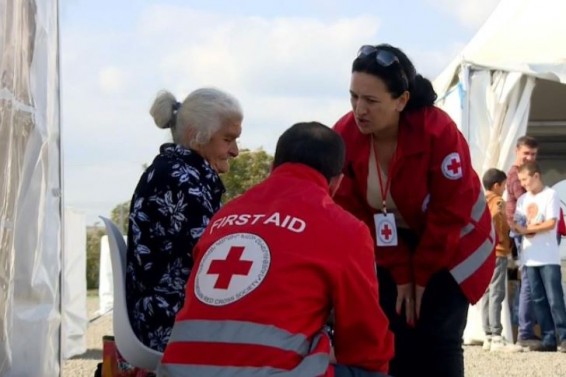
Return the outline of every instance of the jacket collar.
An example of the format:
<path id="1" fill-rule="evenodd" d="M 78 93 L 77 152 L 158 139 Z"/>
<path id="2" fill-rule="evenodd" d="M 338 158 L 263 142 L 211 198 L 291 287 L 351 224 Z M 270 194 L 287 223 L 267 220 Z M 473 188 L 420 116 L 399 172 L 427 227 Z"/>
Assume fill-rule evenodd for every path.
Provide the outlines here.
<path id="1" fill-rule="evenodd" d="M 314 169 L 306 165 L 299 163 L 284 163 L 273 170 L 270 177 L 290 177 L 304 181 L 307 181 L 315 184 L 328 192 L 329 188 L 329 184 L 323 175 Z"/>
<path id="2" fill-rule="evenodd" d="M 399 134 L 398 139 L 397 158 L 423 153 L 427 148 L 426 144 L 424 114 L 425 110 L 418 110 L 405 113 L 402 113 L 399 122 Z M 357 127 L 353 112 L 350 112 L 347 119 L 352 128 L 351 132 L 355 132 L 354 140 L 358 140 L 359 145 L 364 145 L 364 148 L 369 147 L 371 143 L 371 136 L 362 134 Z"/>

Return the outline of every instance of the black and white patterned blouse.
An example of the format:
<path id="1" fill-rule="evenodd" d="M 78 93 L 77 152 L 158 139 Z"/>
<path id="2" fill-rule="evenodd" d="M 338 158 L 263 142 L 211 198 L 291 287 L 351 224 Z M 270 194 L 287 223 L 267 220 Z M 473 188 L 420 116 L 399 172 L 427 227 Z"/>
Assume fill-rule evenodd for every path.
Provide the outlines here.
<path id="1" fill-rule="evenodd" d="M 143 174 L 135 190 L 131 203 L 129 221 L 126 280 L 126 288 L 128 311 L 134 332 L 143 343 L 153 349 L 163 351 L 169 338 L 176 314 L 184 304 L 185 286 L 193 264 L 192 250 L 208 224 L 209 220 L 219 209 L 224 187 L 218 175 L 207 162 L 198 154 L 181 146 L 173 144 L 163 144 L 160 149 L 160 153 Z"/>

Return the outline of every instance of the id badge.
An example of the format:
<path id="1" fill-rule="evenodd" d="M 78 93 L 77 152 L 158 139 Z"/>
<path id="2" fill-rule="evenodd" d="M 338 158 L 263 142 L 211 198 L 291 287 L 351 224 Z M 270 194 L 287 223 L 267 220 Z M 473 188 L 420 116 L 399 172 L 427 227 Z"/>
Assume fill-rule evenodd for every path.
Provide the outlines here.
<path id="1" fill-rule="evenodd" d="M 374 220 L 376 235 L 376 245 L 382 247 L 386 247 L 397 246 L 398 242 L 397 237 L 397 232 L 395 220 L 393 213 L 378 213 L 374 215 Z"/>

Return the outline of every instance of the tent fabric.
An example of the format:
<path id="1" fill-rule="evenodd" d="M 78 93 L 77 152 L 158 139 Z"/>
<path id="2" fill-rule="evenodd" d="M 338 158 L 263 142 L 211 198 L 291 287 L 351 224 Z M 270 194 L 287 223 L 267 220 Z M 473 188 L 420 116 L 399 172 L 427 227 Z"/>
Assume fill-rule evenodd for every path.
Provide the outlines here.
<path id="1" fill-rule="evenodd" d="M 0 0 L 0 174 L 0 265 L 0 376 L 58 376 L 60 372 L 60 304 L 59 281 L 61 269 L 61 175 L 59 113 L 58 7 L 57 0 L 37 2 L 33 0 Z"/>
<path id="2" fill-rule="evenodd" d="M 566 83 L 566 44 L 563 39 L 566 34 L 566 23 L 563 18 L 566 13 L 566 2 L 562 0 L 502 0 L 485 23 L 462 51 L 435 80 L 435 89 L 441 96 L 451 88 L 457 80 L 459 68 L 464 64 L 483 69 L 525 73 L 529 76 Z"/>
<path id="3" fill-rule="evenodd" d="M 98 289 L 99 301 L 99 307 L 98 314 L 102 315 L 113 309 L 113 284 L 112 267 L 111 262 L 109 240 L 107 235 L 101 236 L 100 245 L 99 276 L 99 285 Z"/>
<path id="4" fill-rule="evenodd" d="M 99 286 L 98 290 L 99 300 L 99 307 L 98 314 L 102 315 L 114 309 L 114 290 L 112 266 L 111 261 L 109 240 L 107 235 L 101 236 L 100 245 L 99 276 Z M 123 235 L 124 240 L 127 244 L 127 235 Z"/>
<path id="5" fill-rule="evenodd" d="M 85 275 L 86 269 L 86 217 L 83 212 L 70 208 L 65 208 L 64 215 L 63 271 L 61 281 L 61 347 L 63 360 L 82 354 L 87 351 L 86 342 L 86 333 L 88 321 L 86 298 L 87 294 L 87 287 Z"/>
<path id="6" fill-rule="evenodd" d="M 566 32 L 566 22 L 562 19 L 566 11 L 566 2 L 561 0 L 502 0 L 482 27 L 461 52 L 434 81 L 434 86 L 439 96 L 438 105 L 451 115 L 470 143 L 474 168 L 481 174 L 489 167 L 496 167 L 507 171 L 513 160 L 512 152 L 516 139 L 526 133 L 530 113 L 532 96 L 536 84 L 552 90 L 562 92 L 560 84 L 566 83 L 566 45 L 562 40 Z M 545 121 L 553 121 L 547 116 L 551 113 L 546 106 L 543 116 Z M 538 100 L 537 104 L 555 102 Z M 554 114 L 561 114 L 557 109 L 552 109 Z M 549 86 L 548 82 L 557 82 Z M 564 121 L 563 117 L 557 120 Z"/>
<path id="7" fill-rule="evenodd" d="M 531 95 L 535 84 L 534 78 L 511 72 L 500 72 L 478 71 L 470 75 L 469 99 L 467 112 L 468 118 L 466 131 L 472 157 L 472 163 L 476 170 L 482 174 L 490 168 L 495 167 L 505 170 L 514 162 L 514 150 L 517 139 L 526 133 L 528 121 Z"/>

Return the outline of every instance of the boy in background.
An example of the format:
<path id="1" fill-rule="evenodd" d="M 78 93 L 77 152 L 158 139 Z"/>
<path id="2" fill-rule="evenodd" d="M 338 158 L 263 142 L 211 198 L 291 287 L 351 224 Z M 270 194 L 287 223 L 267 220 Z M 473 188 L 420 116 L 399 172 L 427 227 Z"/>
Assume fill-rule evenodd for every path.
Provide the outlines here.
<path id="1" fill-rule="evenodd" d="M 501 318 L 502 306 L 506 293 L 506 280 L 508 264 L 508 259 L 511 252 L 511 240 L 509 236 L 509 229 L 504 211 L 505 205 L 502 198 L 507 178 L 504 172 L 495 168 L 487 170 L 484 175 L 482 181 L 485 191 L 486 199 L 498 238 L 498 243 L 495 250 L 496 256 L 496 260 L 494 273 L 488 288 L 481 301 L 482 316 L 483 328 L 486 335 L 483 347 L 484 350 L 495 351 L 522 352 L 522 347 L 509 343 L 502 335 L 502 329 Z"/>
<path id="2" fill-rule="evenodd" d="M 514 163 L 507 173 L 507 197 L 505 200 L 505 208 L 508 225 L 513 229 L 513 224 L 516 222 L 514 217 L 517 199 L 526 192 L 525 191 L 518 179 L 518 168 L 525 163 L 531 161 L 536 161 L 539 146 L 538 141 L 530 136 L 524 135 L 517 140 Z M 519 291 L 519 300 L 513 300 L 518 309 L 517 313 L 518 327 L 518 337 L 517 341 L 522 347 L 535 348 L 540 346 L 540 339 L 535 335 L 534 328 L 535 324 L 534 311 L 529 280 L 522 265 L 519 269 L 521 280 Z M 520 247 L 521 239 L 512 237 L 515 241 L 515 249 L 520 254 Z"/>
<path id="3" fill-rule="evenodd" d="M 516 222 L 513 227 L 516 232 L 523 235 L 521 261 L 525 268 L 531 287 L 531 292 L 534 304 L 534 312 L 541 329 L 542 341 L 539 347 L 532 349 L 538 351 L 555 351 L 566 352 L 566 310 L 563 293 L 559 249 L 556 239 L 557 226 L 559 213 L 559 199 L 557 193 L 543 183 L 539 166 L 534 162 L 527 162 L 518 169 L 519 180 L 527 192 L 518 199 L 516 209 L 517 215 L 526 217 L 526 227 Z M 559 343 L 557 348 L 557 334 Z"/>

